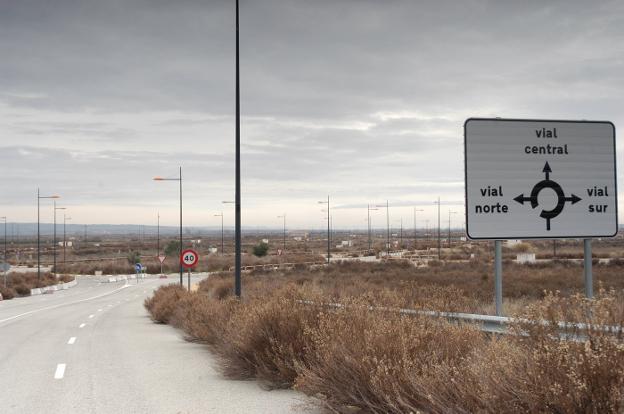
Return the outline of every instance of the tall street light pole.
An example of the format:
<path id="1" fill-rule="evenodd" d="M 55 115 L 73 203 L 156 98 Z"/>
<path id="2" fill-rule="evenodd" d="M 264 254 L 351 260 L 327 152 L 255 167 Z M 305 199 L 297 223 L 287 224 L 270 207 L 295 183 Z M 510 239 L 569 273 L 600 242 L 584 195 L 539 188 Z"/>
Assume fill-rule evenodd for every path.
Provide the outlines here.
<path id="1" fill-rule="evenodd" d="M 374 210 L 378 210 L 378 208 L 374 207 L 371 208 L 370 204 L 367 204 L 367 211 L 368 231 L 368 247 L 369 253 L 372 249 L 372 233 L 371 220 L 370 211 Z"/>
<path id="2" fill-rule="evenodd" d="M 457 212 L 456 211 L 452 211 L 449 209 L 448 215 L 449 213 L 448 222 L 448 246 L 450 249 L 451 245 L 451 214 L 457 214 Z"/>
<path id="3" fill-rule="evenodd" d="M 54 200 L 54 227 L 53 248 L 53 266 L 55 276 L 57 273 L 57 252 L 56 229 L 57 225 L 56 224 L 56 211 L 59 210 L 64 210 L 67 208 L 61 207 L 56 207 L 56 200 Z"/>
<path id="4" fill-rule="evenodd" d="M 438 208 L 438 225 L 437 232 L 438 240 L 437 244 L 438 256 L 438 260 L 441 260 L 441 236 L 440 209 L 440 198 L 438 197 L 437 201 L 434 201 L 434 204 L 437 204 Z"/>
<path id="5" fill-rule="evenodd" d="M 38 281 L 42 280 L 41 279 L 41 271 L 40 248 L 40 199 L 57 199 L 61 197 L 57 195 L 47 196 L 40 196 L 40 190 L 38 187 L 37 192 L 37 269 Z"/>
<path id="6" fill-rule="evenodd" d="M 415 206 L 413 209 L 413 214 L 414 234 L 414 244 L 416 249 L 417 235 L 417 212 L 422 212 L 425 210 L 421 209 L 417 209 Z"/>
<path id="7" fill-rule="evenodd" d="M 328 265 L 330 263 L 331 249 L 331 236 L 330 221 L 331 217 L 330 210 L 330 198 L 328 194 L 327 199 L 327 201 L 318 201 L 319 204 L 327 204 L 327 261 Z"/>
<path id="8" fill-rule="evenodd" d="M 285 254 L 286 248 L 286 213 L 282 214 L 284 215 L 277 216 L 277 218 L 282 218 L 283 220 L 283 254 Z"/>
<path id="9" fill-rule="evenodd" d="M 236 154 L 235 159 L 235 294 L 240 299 L 242 290 L 241 281 L 241 183 L 240 160 L 240 76 L 239 53 L 239 1 L 236 0 L 236 88 L 236 94 L 235 107 L 236 105 L 235 150 Z"/>
<path id="10" fill-rule="evenodd" d="M 216 217 L 220 217 L 221 219 L 221 254 L 223 257 L 224 251 L 224 223 L 223 212 L 219 213 L 221 214 L 217 214 L 213 215 Z"/>
<path id="11" fill-rule="evenodd" d="M 182 190 L 182 170 L 180 165 L 179 170 L 179 178 L 172 178 L 154 177 L 153 180 L 158 181 L 179 181 L 179 257 L 180 258 L 182 253 L 183 247 L 183 236 L 182 232 L 183 218 Z M 180 285 L 183 286 L 183 266 L 180 261 L 179 269 L 180 281 Z"/>
<path id="12" fill-rule="evenodd" d="M 71 217 L 67 217 L 65 213 L 63 215 L 63 267 L 63 272 L 66 272 L 66 249 L 67 245 L 66 236 L 66 222 L 67 220 L 71 220 Z"/>
<path id="13" fill-rule="evenodd" d="M 387 199 L 385 207 L 386 207 L 387 228 L 387 238 L 386 249 L 387 257 L 391 256 L 390 255 L 390 228 L 389 207 L 389 203 Z M 384 205 L 376 205 L 376 207 L 384 207 Z"/>
<path id="14" fill-rule="evenodd" d="M 1 217 L 0 217 L 4 222 L 4 263 L 7 263 L 7 217 L 5 216 Z"/>

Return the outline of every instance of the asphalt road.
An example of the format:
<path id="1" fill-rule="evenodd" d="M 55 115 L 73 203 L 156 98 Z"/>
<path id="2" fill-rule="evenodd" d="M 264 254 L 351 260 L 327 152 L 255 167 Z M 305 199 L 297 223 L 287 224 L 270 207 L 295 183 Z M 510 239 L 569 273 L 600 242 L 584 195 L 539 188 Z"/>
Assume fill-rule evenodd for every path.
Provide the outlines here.
<path id="1" fill-rule="evenodd" d="M 0 302 L 0 413 L 234 413 L 316 413 L 302 394 L 289 390 L 264 391 L 255 381 L 233 381 L 224 379 L 217 371 L 214 359 L 204 346 L 183 341 L 180 332 L 170 327 L 152 323 L 143 307 L 143 301 L 158 285 L 176 280 L 145 279 L 139 282 L 100 283 L 89 278 L 79 278 L 78 286 L 52 294 Z"/>

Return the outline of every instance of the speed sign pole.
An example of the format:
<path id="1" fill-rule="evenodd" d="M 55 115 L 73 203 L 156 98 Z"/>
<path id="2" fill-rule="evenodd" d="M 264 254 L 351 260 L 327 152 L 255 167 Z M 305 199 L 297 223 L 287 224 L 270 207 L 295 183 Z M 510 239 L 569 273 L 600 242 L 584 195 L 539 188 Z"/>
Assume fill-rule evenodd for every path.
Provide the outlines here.
<path id="1" fill-rule="evenodd" d="M 191 291 L 191 285 L 190 281 L 191 269 L 197 265 L 199 257 L 198 253 L 192 249 L 187 249 L 181 252 L 180 260 L 181 266 L 186 267 L 188 274 L 188 290 Z"/>

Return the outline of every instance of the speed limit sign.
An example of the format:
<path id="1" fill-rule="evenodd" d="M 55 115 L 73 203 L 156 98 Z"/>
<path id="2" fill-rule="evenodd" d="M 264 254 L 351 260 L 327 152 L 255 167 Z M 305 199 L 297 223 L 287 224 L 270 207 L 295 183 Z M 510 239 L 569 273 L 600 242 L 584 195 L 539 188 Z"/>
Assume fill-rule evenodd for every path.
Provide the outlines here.
<path id="1" fill-rule="evenodd" d="M 183 251 L 182 252 L 180 258 L 180 262 L 183 266 L 187 268 L 191 268 L 195 266 L 197 264 L 199 257 L 196 251 L 195 251 L 191 249 L 187 249 Z"/>

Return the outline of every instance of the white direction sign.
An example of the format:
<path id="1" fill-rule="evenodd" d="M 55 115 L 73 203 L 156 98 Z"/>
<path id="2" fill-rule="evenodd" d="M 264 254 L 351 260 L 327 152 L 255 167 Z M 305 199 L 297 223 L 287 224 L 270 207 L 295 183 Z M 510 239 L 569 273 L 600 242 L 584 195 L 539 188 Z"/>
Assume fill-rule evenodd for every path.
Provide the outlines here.
<path id="1" fill-rule="evenodd" d="M 466 227 L 467 235 L 473 239 L 577 238 L 610 237 L 617 234 L 617 194 L 615 153 L 615 128 L 612 122 L 496 119 L 469 118 L 464 124 L 465 154 Z"/>

